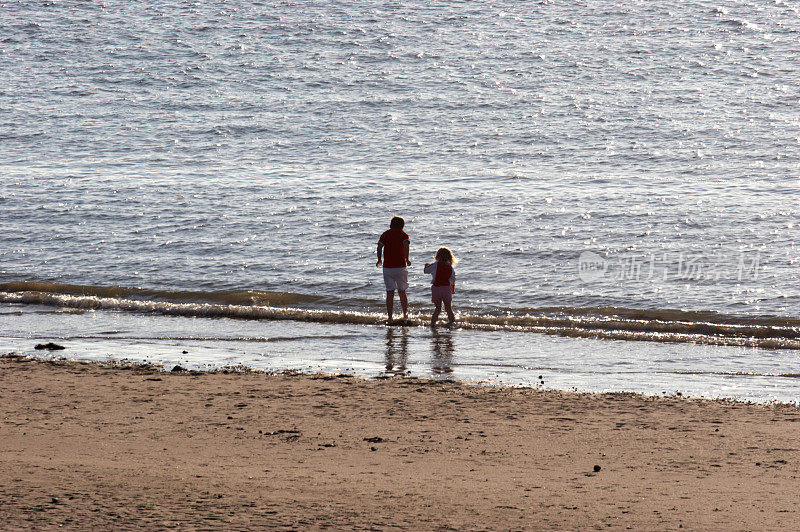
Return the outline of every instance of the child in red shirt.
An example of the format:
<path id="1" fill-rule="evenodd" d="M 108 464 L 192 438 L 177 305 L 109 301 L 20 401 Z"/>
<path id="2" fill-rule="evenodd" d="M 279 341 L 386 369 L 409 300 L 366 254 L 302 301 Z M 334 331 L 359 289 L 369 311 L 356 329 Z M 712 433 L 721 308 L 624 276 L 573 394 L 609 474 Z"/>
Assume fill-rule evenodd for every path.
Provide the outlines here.
<path id="1" fill-rule="evenodd" d="M 450 250 L 442 246 L 437 252 L 435 256 L 436 262 L 425 265 L 424 272 L 432 274 L 432 302 L 435 306 L 435 310 L 432 316 L 431 327 L 435 326 L 443 303 L 449 319 L 448 325 L 454 324 L 455 318 L 451 307 L 452 297 L 454 291 L 455 275 L 453 267 L 457 261 Z"/>
<path id="2" fill-rule="evenodd" d="M 383 266 L 383 274 L 386 290 L 386 303 L 388 318 L 388 325 L 392 324 L 394 289 L 398 291 L 403 313 L 403 319 L 408 320 L 408 305 L 406 292 L 408 285 L 408 275 L 406 267 L 411 265 L 409 258 L 409 236 L 403 231 L 404 219 L 396 216 L 391 219 L 390 229 L 384 232 L 379 239 L 377 249 L 377 267 Z"/>

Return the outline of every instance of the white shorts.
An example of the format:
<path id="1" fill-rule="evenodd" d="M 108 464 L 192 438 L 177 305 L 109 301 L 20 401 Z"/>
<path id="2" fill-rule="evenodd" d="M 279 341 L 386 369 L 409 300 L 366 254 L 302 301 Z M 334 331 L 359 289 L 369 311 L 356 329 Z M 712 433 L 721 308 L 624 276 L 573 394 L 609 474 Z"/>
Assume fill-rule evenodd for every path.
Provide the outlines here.
<path id="1" fill-rule="evenodd" d="M 400 291 L 406 291 L 408 287 L 408 273 L 405 267 L 399 268 L 383 268 L 383 275 L 386 288 L 387 291 L 399 290 Z"/>

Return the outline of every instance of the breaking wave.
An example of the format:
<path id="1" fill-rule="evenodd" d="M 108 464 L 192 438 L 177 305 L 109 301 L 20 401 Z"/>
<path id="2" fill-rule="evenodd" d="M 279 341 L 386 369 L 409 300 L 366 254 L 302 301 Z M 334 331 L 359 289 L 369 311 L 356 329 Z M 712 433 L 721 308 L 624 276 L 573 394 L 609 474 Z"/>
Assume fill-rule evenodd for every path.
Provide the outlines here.
<path id="1" fill-rule="evenodd" d="M 458 314 L 459 328 L 540 333 L 574 337 L 756 347 L 768 349 L 800 349 L 800 320 L 776 317 L 748 317 L 728 316 L 710 312 L 697 312 L 674 310 L 641 310 L 610 307 L 598 308 L 557 308 L 510 310 L 503 314 L 473 311 Z M 251 291 L 163 291 L 124 287 L 100 287 L 44 282 L 15 282 L 0 284 L 0 302 L 9 303 L 43 305 L 69 309 L 104 310 L 205 318 L 225 318 L 255 320 L 291 320 L 326 323 L 376 325 L 385 323 L 384 314 L 374 312 L 350 310 L 328 310 L 317 306 L 340 304 L 346 301 L 294 293 Z M 428 323 L 429 315 L 415 314 L 406 325 L 421 326 Z M 350 301 L 350 306 L 364 305 L 362 301 Z"/>

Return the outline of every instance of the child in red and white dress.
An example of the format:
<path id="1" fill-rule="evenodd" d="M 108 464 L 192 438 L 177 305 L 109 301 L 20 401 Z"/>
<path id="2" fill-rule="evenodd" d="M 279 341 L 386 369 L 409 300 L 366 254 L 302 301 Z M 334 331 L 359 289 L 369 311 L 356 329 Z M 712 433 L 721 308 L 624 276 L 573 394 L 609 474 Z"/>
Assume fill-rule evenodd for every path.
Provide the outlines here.
<path id="1" fill-rule="evenodd" d="M 447 325 L 454 324 L 455 318 L 451 306 L 455 280 L 454 266 L 457 261 L 450 250 L 445 247 L 441 247 L 437 252 L 435 256 L 436 263 L 430 264 L 425 264 L 424 273 L 432 274 L 432 285 L 431 289 L 432 297 L 432 302 L 435 306 L 435 310 L 432 315 L 431 326 L 435 326 L 443 303 L 449 320 Z"/>

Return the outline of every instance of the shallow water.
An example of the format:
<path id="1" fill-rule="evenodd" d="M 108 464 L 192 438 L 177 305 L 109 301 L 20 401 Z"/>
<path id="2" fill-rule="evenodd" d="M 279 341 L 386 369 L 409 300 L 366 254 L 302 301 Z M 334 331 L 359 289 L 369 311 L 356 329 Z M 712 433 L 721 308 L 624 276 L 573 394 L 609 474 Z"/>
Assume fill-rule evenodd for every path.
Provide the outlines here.
<path id="1" fill-rule="evenodd" d="M 632 391 L 652 395 L 673 394 L 712 398 L 729 398 L 759 402 L 796 402 L 800 396 L 800 377 L 795 373 L 800 364 L 800 351 L 770 350 L 748 348 L 599 340 L 503 331 L 371 325 L 195 318 L 132 314 L 127 312 L 59 310 L 44 306 L 5 305 L 0 314 L 0 351 L 39 356 L 65 357 L 86 360 L 121 360 L 161 364 L 168 370 L 175 365 L 201 370 L 239 365 L 267 370 L 291 369 L 356 374 L 371 377 L 409 375 L 439 379 L 455 379 L 473 383 L 518 385 L 593 392 Z M 36 344 L 50 341 L 66 346 L 66 350 L 49 353 L 34 350 Z"/>

